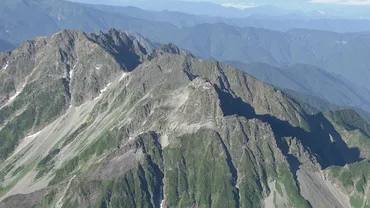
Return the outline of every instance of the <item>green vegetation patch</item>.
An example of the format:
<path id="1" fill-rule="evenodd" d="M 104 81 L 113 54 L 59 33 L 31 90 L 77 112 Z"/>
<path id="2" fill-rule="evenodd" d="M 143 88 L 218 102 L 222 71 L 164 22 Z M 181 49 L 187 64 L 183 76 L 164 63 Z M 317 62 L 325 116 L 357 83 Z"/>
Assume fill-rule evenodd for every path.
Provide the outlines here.
<path id="1" fill-rule="evenodd" d="M 370 180 L 370 162 L 366 160 L 363 161 L 359 162 L 358 162 L 342 167 L 337 166 L 329 168 L 332 177 L 340 182 L 348 192 L 349 193 L 350 193 L 354 190 L 359 194 L 364 194 L 364 192 Z"/>
<path id="2" fill-rule="evenodd" d="M 61 151 L 58 149 L 54 149 L 50 151 L 47 156 L 42 159 L 37 165 L 38 172 L 35 178 L 35 180 L 37 180 L 43 176 L 47 173 L 54 168 L 54 160 L 53 162 L 54 157 Z"/>
<path id="3" fill-rule="evenodd" d="M 57 194 L 55 190 L 50 191 L 48 194 L 46 194 L 40 203 L 33 208 L 47 208 L 52 207 L 54 202 L 55 202 L 56 198 L 56 194 Z"/>
<path id="4" fill-rule="evenodd" d="M 66 146 L 75 140 L 79 134 L 80 134 L 84 131 L 86 130 L 89 125 L 88 123 L 83 123 L 82 125 L 78 127 L 75 131 L 66 138 L 62 144 L 61 148 L 65 147 Z"/>
<path id="5" fill-rule="evenodd" d="M 5 159 L 11 154 L 18 143 L 20 139 L 24 138 L 27 132 L 32 128 L 35 121 L 36 116 L 36 112 L 33 109 L 29 108 L 28 109 L 12 120 L 8 122 L 8 123 L 0 132 L 0 160 L 4 160 Z"/>
<path id="6" fill-rule="evenodd" d="M 360 197 L 355 196 L 351 196 L 350 199 L 350 203 L 353 208 L 362 208 L 364 204 L 364 200 Z"/>
<path id="7" fill-rule="evenodd" d="M 14 115 L 16 111 L 22 108 L 26 109 L 17 116 L 10 120 L 0 132 L 0 160 L 6 159 L 14 150 L 20 139 L 24 138 L 32 129 L 40 128 L 49 123 L 62 114 L 63 110 L 66 108 L 69 97 L 64 90 L 62 80 L 57 80 L 52 86 L 48 87 L 43 86 L 39 83 L 32 83 L 27 85 L 11 106 L 0 110 L 0 120 L 3 121 Z"/>
<path id="8" fill-rule="evenodd" d="M 64 204 L 64 207 L 71 207 L 80 203 L 86 203 L 85 199 L 91 195 L 97 196 L 96 201 L 90 203 L 90 207 L 114 208 L 115 207 L 159 207 L 162 197 L 163 179 L 161 149 L 157 139 L 157 135 L 153 133 L 148 133 L 140 136 L 135 141 L 137 148 L 141 149 L 144 155 L 140 163 L 134 168 L 122 173 L 122 177 L 111 179 L 109 177 L 104 180 L 95 180 L 91 181 L 87 180 L 81 180 L 78 184 L 72 185 L 70 190 L 65 200 L 72 204 Z M 61 176 L 66 176 L 72 169 L 68 169 L 68 167 L 77 166 L 70 161 L 71 166 L 67 165 L 63 168 L 66 170 L 64 175 L 60 171 Z M 55 180 L 54 183 L 59 182 Z"/>
<path id="9" fill-rule="evenodd" d="M 340 110 L 336 111 L 330 111 L 325 113 L 325 116 L 336 123 L 346 128 L 346 130 L 350 131 L 358 129 L 359 130 L 363 133 L 369 137 L 370 137 L 370 126 L 358 113 L 353 110 Z"/>
<path id="10" fill-rule="evenodd" d="M 21 172 L 24 168 L 24 165 L 19 166 L 16 170 L 15 169 L 12 173 L 12 177 L 16 176 L 17 174 Z"/>
<path id="11" fill-rule="evenodd" d="M 33 168 L 35 164 L 27 164 L 29 165 L 25 165 L 21 170 L 18 170 L 18 172 L 16 176 L 8 185 L 4 187 L 0 187 L 0 196 L 2 196 L 8 192 L 10 190 Z"/>
<path id="12" fill-rule="evenodd" d="M 177 147 L 169 147 L 164 150 L 165 166 L 166 173 L 165 178 L 166 205 L 170 207 L 190 207 L 195 205 L 199 207 L 237 207 L 239 203 L 239 195 L 238 191 L 235 187 L 235 173 L 219 135 L 213 131 L 207 130 L 201 130 L 196 133 L 178 138 L 181 145 Z"/>
<path id="13" fill-rule="evenodd" d="M 300 195 L 298 188 L 291 172 L 290 171 L 289 167 L 284 164 L 279 166 L 278 171 L 279 173 L 278 180 L 284 185 L 286 193 L 291 202 L 294 207 L 310 207 L 306 200 Z"/>

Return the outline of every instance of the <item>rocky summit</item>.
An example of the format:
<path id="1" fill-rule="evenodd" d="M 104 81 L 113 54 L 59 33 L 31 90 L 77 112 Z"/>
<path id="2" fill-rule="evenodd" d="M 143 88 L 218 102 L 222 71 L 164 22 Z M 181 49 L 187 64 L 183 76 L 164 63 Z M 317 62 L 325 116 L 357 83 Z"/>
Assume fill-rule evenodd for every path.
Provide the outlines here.
<path id="1" fill-rule="evenodd" d="M 298 102 L 278 89 L 264 83 L 245 73 L 225 64 L 199 59 L 172 44 L 160 46 L 135 33 L 111 29 L 107 33 L 87 34 L 81 31 L 65 30 L 50 36 L 24 42 L 13 51 L 0 54 L 0 207 L 8 208 L 37 207 L 161 207 L 187 207 L 191 208 L 214 207 L 323 207 L 370 207 L 370 125 L 353 110 L 341 110 L 315 114 L 307 113 Z"/>

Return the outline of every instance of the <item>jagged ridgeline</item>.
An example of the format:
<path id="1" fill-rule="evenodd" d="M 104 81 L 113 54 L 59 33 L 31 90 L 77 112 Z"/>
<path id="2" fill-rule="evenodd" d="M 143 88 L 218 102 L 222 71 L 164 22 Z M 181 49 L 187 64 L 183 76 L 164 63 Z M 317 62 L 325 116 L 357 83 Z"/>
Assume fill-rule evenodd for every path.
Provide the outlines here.
<path id="1" fill-rule="evenodd" d="M 0 185 L 1 207 L 221 207 L 370 207 L 370 126 L 352 110 L 346 110 L 308 115 L 297 102 L 279 90 L 225 64 L 198 59 L 173 45 L 158 46 L 137 34 L 111 30 L 107 33 L 88 34 L 78 31 L 62 31 L 54 35 L 24 42 L 12 52 L 0 54 Z"/>

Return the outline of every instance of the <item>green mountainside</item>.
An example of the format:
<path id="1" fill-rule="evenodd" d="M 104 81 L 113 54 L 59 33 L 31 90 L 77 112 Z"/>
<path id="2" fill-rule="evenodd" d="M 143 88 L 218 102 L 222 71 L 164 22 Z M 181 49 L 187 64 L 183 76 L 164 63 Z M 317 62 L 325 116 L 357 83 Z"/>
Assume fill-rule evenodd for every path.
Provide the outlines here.
<path id="1" fill-rule="evenodd" d="M 370 89 L 369 82 L 369 72 L 368 70 L 369 60 L 366 55 L 366 51 L 370 44 L 369 33 L 338 33 L 314 30 L 293 29 L 287 32 L 281 32 L 263 29 L 253 28 L 241 28 L 220 23 L 216 24 L 203 24 L 174 31 L 162 34 L 160 42 L 171 42 L 201 57 L 215 59 L 219 61 L 235 61 L 247 63 L 260 62 L 280 67 L 298 64 L 306 64 L 315 66 L 323 69 L 328 72 L 337 74 L 351 81 L 360 87 Z M 141 33 L 151 38 L 150 34 Z"/>
<path id="2" fill-rule="evenodd" d="M 301 106 L 307 113 L 314 114 L 321 112 L 331 111 L 335 110 L 339 110 L 348 109 L 348 106 L 342 106 L 336 105 L 312 95 L 290 90 L 284 89 L 286 90 L 282 90 L 295 100 L 300 103 Z M 369 112 L 359 108 L 350 108 L 356 111 L 360 116 L 368 122 L 370 122 L 370 114 Z"/>
<path id="3" fill-rule="evenodd" d="M 0 140 L 1 144 L 0 157 L 0 207 L 230 207 L 369 207 L 370 177 L 368 169 L 369 161 L 369 124 L 352 110 L 335 111 L 311 115 L 303 109 L 299 103 L 278 89 L 263 83 L 253 77 L 226 64 L 199 59 L 172 44 L 159 46 L 136 34 L 111 30 L 107 33 L 88 34 L 73 30 L 65 30 L 51 36 L 43 37 L 22 43 L 14 51 L 0 54 Z M 349 168 L 357 168 L 356 175 Z"/>
<path id="4" fill-rule="evenodd" d="M 278 68 L 267 64 L 259 63 L 255 63 L 247 64 L 239 62 L 226 62 L 242 70 L 264 82 L 280 88 L 285 92 L 293 97 L 302 104 L 305 103 L 310 107 L 315 107 L 320 111 L 324 111 L 345 108 L 342 106 L 349 106 L 353 108 L 368 120 L 369 116 L 368 116 L 370 109 L 369 91 L 360 87 L 348 80 L 335 74 L 329 73 L 319 68 L 310 65 L 298 64 Z"/>

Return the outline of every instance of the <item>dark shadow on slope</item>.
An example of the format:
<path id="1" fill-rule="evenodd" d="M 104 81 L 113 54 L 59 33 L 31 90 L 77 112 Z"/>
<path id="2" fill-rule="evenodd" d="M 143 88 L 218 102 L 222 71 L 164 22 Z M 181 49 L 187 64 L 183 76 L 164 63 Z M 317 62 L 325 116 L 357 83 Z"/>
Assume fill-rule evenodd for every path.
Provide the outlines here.
<path id="1" fill-rule="evenodd" d="M 248 119 L 258 119 L 269 124 L 271 127 L 277 140 L 277 143 L 279 147 L 288 159 L 293 169 L 297 170 L 300 162 L 288 155 L 289 148 L 284 138 L 289 137 L 296 138 L 301 141 L 304 146 L 317 155 L 320 165 L 324 168 L 334 165 L 339 166 L 356 162 L 361 161 L 359 148 L 349 148 L 330 122 L 321 114 L 308 117 L 308 122 L 310 125 L 310 131 L 308 132 L 300 128 L 292 126 L 289 122 L 281 120 L 271 115 L 257 115 L 253 107 L 247 103 L 246 103 L 240 98 L 234 97 L 228 92 L 220 89 L 216 87 L 216 91 L 218 92 L 221 104 L 221 107 L 225 116 L 236 115 L 244 117 Z"/>
<path id="2" fill-rule="evenodd" d="M 131 71 L 137 67 L 141 62 L 141 57 L 136 53 L 134 48 L 133 41 L 126 36 L 125 37 L 121 37 L 119 32 L 111 29 L 110 34 L 104 34 L 102 32 L 99 36 L 95 34 L 94 38 L 90 38 L 90 40 L 98 44 L 103 47 L 106 51 L 110 53 L 121 66 L 123 68 L 129 71 Z M 144 54 L 147 54 L 146 50 L 141 46 L 139 44 L 140 52 Z"/>
<path id="3" fill-rule="evenodd" d="M 363 158 L 360 157 L 360 150 L 357 148 L 349 148 L 340 135 L 335 129 L 331 122 L 321 113 L 309 117 L 309 121 L 311 129 L 311 132 L 313 132 L 310 144 L 311 145 L 311 149 L 315 149 L 317 154 L 318 154 L 323 158 L 327 158 L 326 164 L 322 164 L 324 168 L 332 165 L 343 166 L 346 164 L 357 162 L 362 160 Z"/>
<path id="4" fill-rule="evenodd" d="M 295 180 L 297 180 L 296 174 L 299 169 L 300 165 L 302 165 L 302 163 L 293 155 L 292 154 L 284 153 L 289 163 L 291 169 L 294 174 Z M 298 183 L 297 186 L 299 189 Z"/>
<path id="5" fill-rule="evenodd" d="M 236 115 L 244 117 L 248 119 L 251 119 L 256 118 L 256 114 L 254 108 L 250 105 L 246 103 L 240 98 L 239 97 L 235 98 L 229 93 L 224 91 L 216 86 L 215 85 L 215 90 L 217 91 L 221 104 L 221 108 L 225 116 Z"/>
<path id="6" fill-rule="evenodd" d="M 159 155 L 158 154 L 156 160 L 163 160 L 163 156 L 162 147 L 159 140 L 159 135 L 155 132 L 152 131 L 145 133 L 138 136 L 140 139 L 142 143 L 143 149 L 143 151 L 146 155 L 146 164 L 150 173 L 151 177 L 150 178 L 151 182 L 154 186 L 151 191 L 153 195 L 153 198 L 155 207 L 160 207 L 161 202 L 163 198 L 164 178 L 164 171 L 163 173 L 160 167 L 160 166 L 161 165 L 156 163 L 155 156 L 150 154 L 149 152 L 152 151 L 157 151 Z M 151 145 L 148 144 L 151 143 Z"/>

